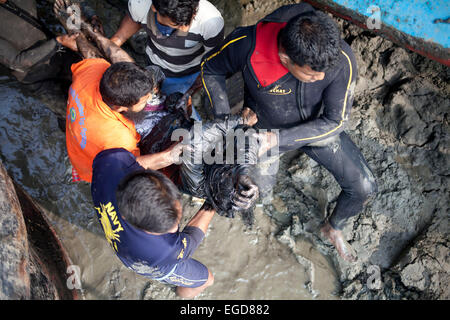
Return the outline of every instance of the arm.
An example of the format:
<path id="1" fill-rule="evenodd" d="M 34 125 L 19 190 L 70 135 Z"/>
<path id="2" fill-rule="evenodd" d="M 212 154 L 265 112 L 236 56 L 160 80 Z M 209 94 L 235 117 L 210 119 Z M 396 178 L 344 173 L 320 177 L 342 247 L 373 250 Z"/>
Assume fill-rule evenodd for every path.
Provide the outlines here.
<path id="1" fill-rule="evenodd" d="M 224 21 L 221 16 L 217 16 L 209 19 L 204 24 L 204 29 L 205 31 L 203 35 L 204 39 L 203 44 L 207 53 L 219 45 L 224 39 Z"/>
<path id="2" fill-rule="evenodd" d="M 14 45 L 7 41 L 0 38 L 0 62 L 5 65 L 9 68 L 16 71 L 23 72 L 30 68 L 36 64 L 42 61 L 47 57 L 57 48 L 57 42 L 54 38 L 45 42 L 40 46 L 30 49 L 19 52 Z"/>
<path id="3" fill-rule="evenodd" d="M 337 75 L 323 92 L 322 96 L 324 108 L 321 116 L 316 119 L 311 120 L 289 129 L 280 130 L 279 135 L 279 147 L 281 152 L 296 149 L 308 144 L 317 142 L 331 137 L 337 135 L 344 130 L 345 124 L 348 119 L 353 101 L 354 91 L 356 82 L 357 72 L 356 62 L 351 50 L 348 46 L 343 45 L 341 65 Z"/>
<path id="4" fill-rule="evenodd" d="M 70 33 L 84 33 L 77 37 L 77 47 L 80 51 L 85 59 L 92 58 L 98 58 L 103 57 L 107 59 L 112 63 L 127 61 L 128 62 L 134 62 L 134 60 L 122 49 L 113 42 L 105 37 L 99 32 L 94 32 L 93 27 L 85 21 L 85 19 L 81 14 L 81 9 L 75 10 L 76 5 L 68 6 L 68 3 L 63 0 L 56 0 L 54 6 L 54 12 L 65 29 Z M 87 39 L 93 39 L 101 53 L 92 46 Z"/>
<path id="5" fill-rule="evenodd" d="M 193 218 L 188 222 L 187 226 L 200 228 L 199 229 L 205 234 L 212 219 L 216 211 L 212 208 L 213 207 L 205 202 L 201 208 Z"/>
<path id="6" fill-rule="evenodd" d="M 103 56 L 98 49 L 91 44 L 86 38 L 83 34 L 79 34 L 77 38 L 76 39 L 76 45 L 79 52 L 80 52 L 84 59 L 101 58 L 103 58 Z"/>
<path id="7" fill-rule="evenodd" d="M 209 225 L 215 213 L 211 206 L 205 203 L 202 207 L 188 223 L 180 234 L 183 239 L 182 244 L 183 247 L 180 252 L 181 254 L 178 255 L 178 259 L 182 259 L 184 260 L 189 259 L 198 247 L 203 239 L 205 235 Z"/>
<path id="8" fill-rule="evenodd" d="M 91 25 L 87 23 L 82 23 L 82 29 L 85 34 L 94 40 L 98 47 L 102 52 L 107 59 L 112 63 L 123 62 L 134 62 L 134 59 L 130 57 L 128 53 L 115 44 L 115 43 L 98 32 L 94 32 L 94 31 Z"/>
<path id="9" fill-rule="evenodd" d="M 250 50 L 252 29 L 250 26 L 243 28 L 239 28 L 234 31 L 218 46 L 207 54 L 203 59 L 201 66 L 201 72 L 202 82 L 207 98 L 210 102 L 216 118 L 223 118 L 230 113 L 230 108 L 226 91 L 226 77 L 239 71 L 243 70 L 246 63 L 248 54 Z"/>
<path id="10" fill-rule="evenodd" d="M 184 146 L 180 143 L 176 143 L 167 149 L 161 152 L 157 153 L 139 156 L 135 159 L 140 165 L 146 169 L 158 170 L 164 168 L 173 164 L 177 162 L 182 151 Z"/>
<path id="11" fill-rule="evenodd" d="M 122 20 L 118 30 L 117 31 L 111 38 L 111 41 L 115 44 L 120 47 L 124 43 L 133 35 L 138 31 L 140 30 L 141 26 L 140 24 L 132 20 L 130 16 L 127 14 Z"/>

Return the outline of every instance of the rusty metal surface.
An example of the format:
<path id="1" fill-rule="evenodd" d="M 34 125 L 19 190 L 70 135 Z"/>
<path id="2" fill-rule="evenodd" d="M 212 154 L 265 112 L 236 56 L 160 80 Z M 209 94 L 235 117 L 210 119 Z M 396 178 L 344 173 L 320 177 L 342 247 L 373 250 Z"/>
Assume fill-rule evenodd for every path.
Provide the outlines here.
<path id="1" fill-rule="evenodd" d="M 397 44 L 431 59 L 435 60 L 447 66 L 450 66 L 450 58 L 449 39 L 450 27 L 449 22 L 450 11 L 448 1 L 433 1 L 417 0 L 411 1 L 405 0 L 385 1 L 363 0 L 352 1 L 342 0 L 305 0 L 305 1 L 318 8 L 329 12 L 337 16 L 347 20 L 357 25 L 362 28 L 370 30 L 376 34 L 385 38 Z"/>

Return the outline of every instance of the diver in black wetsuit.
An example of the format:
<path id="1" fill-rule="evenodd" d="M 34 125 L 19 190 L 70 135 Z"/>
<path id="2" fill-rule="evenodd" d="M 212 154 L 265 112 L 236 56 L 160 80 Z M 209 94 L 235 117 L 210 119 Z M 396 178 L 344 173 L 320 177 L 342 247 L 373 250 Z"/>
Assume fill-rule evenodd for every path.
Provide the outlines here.
<path id="1" fill-rule="evenodd" d="M 348 261 L 355 261 L 356 257 L 342 235 L 342 230 L 347 219 L 360 213 L 370 196 L 376 193 L 377 186 L 373 175 L 360 151 L 344 131 L 351 109 L 357 74 L 356 62 L 350 47 L 340 38 L 338 26 L 325 14 L 314 10 L 309 4 L 302 3 L 282 7 L 252 26 L 237 28 L 215 49 L 203 58 L 201 73 L 205 91 L 216 118 L 222 118 L 231 112 L 225 88 L 225 77 L 240 71 L 243 77 L 245 85 L 244 105 L 254 110 L 258 117 L 257 128 L 278 129 L 278 134 L 272 131 L 260 136 L 262 144 L 259 154 L 277 148 L 281 152 L 297 149 L 301 150 L 332 173 L 342 189 L 335 208 L 331 215 L 325 220 L 321 231 L 333 244 L 344 259 Z M 275 181 L 268 176 L 262 177 L 258 183 L 262 195 L 272 188 Z"/>

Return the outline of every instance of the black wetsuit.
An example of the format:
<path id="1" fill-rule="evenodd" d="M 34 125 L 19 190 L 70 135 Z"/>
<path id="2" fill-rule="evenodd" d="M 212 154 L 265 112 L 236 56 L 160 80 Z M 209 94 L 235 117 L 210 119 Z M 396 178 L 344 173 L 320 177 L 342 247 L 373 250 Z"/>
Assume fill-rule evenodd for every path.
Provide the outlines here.
<path id="1" fill-rule="evenodd" d="M 378 189 L 372 173 L 359 150 L 344 131 L 352 105 L 357 72 L 355 59 L 350 47 L 341 40 L 341 55 L 339 65 L 331 70 L 325 71 L 325 79 L 309 83 L 301 82 L 286 70 L 283 74 L 283 68 L 278 58 L 277 33 L 291 17 L 314 10 L 310 5 L 303 3 L 282 7 L 252 26 L 238 28 L 227 37 L 222 44 L 204 57 L 201 72 L 205 91 L 214 111 L 214 115 L 220 118 L 230 113 L 225 83 L 226 77 L 240 71 L 245 82 L 244 105 L 254 110 L 258 117 L 257 127 L 263 129 L 279 129 L 279 151 L 283 152 L 296 149 L 300 149 L 331 172 L 342 188 L 337 204 L 330 218 L 330 222 L 334 228 L 341 229 L 348 218 L 357 214 L 361 211 L 365 202 Z M 259 184 L 261 193 L 273 186 Z M 280 78 L 273 78 L 279 72 Z"/>

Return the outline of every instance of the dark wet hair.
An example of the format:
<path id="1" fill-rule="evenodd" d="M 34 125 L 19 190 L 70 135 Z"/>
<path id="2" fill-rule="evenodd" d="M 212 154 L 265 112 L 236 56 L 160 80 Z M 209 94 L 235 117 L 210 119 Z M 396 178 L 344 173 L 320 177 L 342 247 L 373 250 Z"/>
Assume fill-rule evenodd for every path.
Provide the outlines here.
<path id="1" fill-rule="evenodd" d="M 143 230 L 156 233 L 165 233 L 173 227 L 177 221 L 178 215 L 177 209 L 175 205 L 181 198 L 178 188 L 163 174 L 157 171 L 150 170 L 136 172 L 126 177 L 120 184 L 116 192 L 117 206 L 119 211 L 126 221 L 136 227 Z"/>
<path id="2" fill-rule="evenodd" d="M 165 16 L 169 18 L 178 26 L 182 26 L 189 25 L 197 11 L 199 3 L 199 0 L 153 0 L 152 3 L 160 15 Z"/>
<path id="3" fill-rule="evenodd" d="M 246 139 L 244 144 L 240 148 L 244 148 L 237 151 L 240 144 L 235 135 L 233 146 L 234 164 L 213 164 L 206 167 L 205 191 L 211 204 L 216 210 L 219 215 L 234 218 L 236 213 L 240 213 L 244 222 L 247 226 L 251 227 L 253 223 L 253 208 L 257 199 L 253 199 L 250 209 L 246 209 L 239 206 L 235 201 L 236 194 L 247 188 L 239 183 L 239 176 L 243 175 L 252 176 L 252 169 L 257 162 L 257 145 L 250 146 L 249 139 Z M 248 131 L 251 127 L 244 125 L 238 125 L 235 130 L 241 129 L 244 133 L 249 133 Z M 226 162 L 228 148 L 224 146 L 225 150 L 224 157 L 224 163 Z M 238 154 L 242 154 L 243 158 L 238 160 Z M 253 185 L 255 183 L 250 179 Z"/>
<path id="4" fill-rule="evenodd" d="M 295 63 L 300 66 L 308 65 L 312 70 L 320 72 L 333 68 L 338 63 L 340 55 L 340 34 L 339 29 L 335 22 L 326 14 L 320 11 L 315 11 L 302 14 L 290 19 L 285 27 L 279 32 L 279 42 L 285 50 L 290 59 Z"/>
<path id="5" fill-rule="evenodd" d="M 111 65 L 104 73 L 100 82 L 100 92 L 105 103 L 111 107 L 114 106 L 123 106 L 129 108 L 136 104 L 144 96 L 153 91 L 154 85 L 153 79 L 151 71 L 146 70 L 131 62 L 119 62 Z"/>

